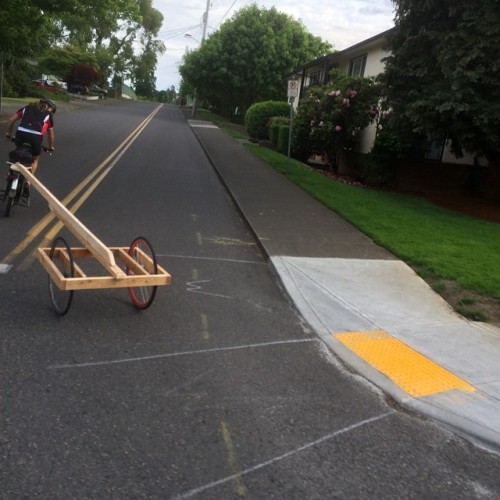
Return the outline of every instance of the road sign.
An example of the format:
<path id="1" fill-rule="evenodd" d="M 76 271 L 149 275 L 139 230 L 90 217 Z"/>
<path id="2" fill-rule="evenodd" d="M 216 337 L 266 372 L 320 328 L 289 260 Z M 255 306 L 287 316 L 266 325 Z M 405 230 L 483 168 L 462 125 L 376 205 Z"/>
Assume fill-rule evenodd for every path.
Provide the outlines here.
<path id="1" fill-rule="evenodd" d="M 297 97 L 298 95 L 298 82 L 295 80 L 288 80 L 288 97 Z"/>

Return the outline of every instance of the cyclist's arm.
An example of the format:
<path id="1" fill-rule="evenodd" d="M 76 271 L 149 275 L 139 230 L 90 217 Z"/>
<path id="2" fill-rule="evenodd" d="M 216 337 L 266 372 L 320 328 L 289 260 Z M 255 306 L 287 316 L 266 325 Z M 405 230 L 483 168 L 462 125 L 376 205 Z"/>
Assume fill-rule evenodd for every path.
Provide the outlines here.
<path id="1" fill-rule="evenodd" d="M 49 128 L 47 132 L 48 144 L 48 149 L 54 149 L 54 132 L 53 128 Z"/>
<path id="2" fill-rule="evenodd" d="M 9 140 L 12 134 L 12 130 L 15 122 L 21 118 L 18 112 L 16 112 L 9 118 L 7 128 L 7 133 L 6 135 Z"/>

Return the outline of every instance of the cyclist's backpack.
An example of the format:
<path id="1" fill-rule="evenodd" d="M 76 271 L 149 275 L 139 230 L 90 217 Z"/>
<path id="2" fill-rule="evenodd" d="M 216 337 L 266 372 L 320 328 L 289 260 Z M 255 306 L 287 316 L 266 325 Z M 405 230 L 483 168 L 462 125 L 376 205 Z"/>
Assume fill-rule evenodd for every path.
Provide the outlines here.
<path id="1" fill-rule="evenodd" d="M 31 166 L 32 162 L 32 153 L 24 148 L 17 148 L 9 153 L 9 160 L 12 164 L 18 162 L 27 167 Z"/>

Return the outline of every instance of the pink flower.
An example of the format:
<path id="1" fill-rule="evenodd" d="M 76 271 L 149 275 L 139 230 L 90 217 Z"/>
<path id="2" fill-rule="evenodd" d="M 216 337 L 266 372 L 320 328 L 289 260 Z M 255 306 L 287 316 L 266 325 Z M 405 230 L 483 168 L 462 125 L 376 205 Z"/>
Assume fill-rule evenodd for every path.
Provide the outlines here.
<path id="1" fill-rule="evenodd" d="M 348 97 L 352 98 L 356 96 L 357 95 L 357 91 L 353 90 L 350 90 L 347 95 L 348 95 Z"/>
<path id="2" fill-rule="evenodd" d="M 350 100 L 348 98 L 344 98 L 342 102 L 344 104 L 342 105 L 349 106 L 350 104 Z"/>
<path id="3" fill-rule="evenodd" d="M 340 125 L 336 125 L 335 127 L 335 131 L 338 132 L 339 132 L 343 129 L 342 128 Z"/>
<path id="4" fill-rule="evenodd" d="M 334 97 L 338 96 L 342 93 L 341 92 L 340 90 L 335 90 L 331 91 L 328 95 Z"/>

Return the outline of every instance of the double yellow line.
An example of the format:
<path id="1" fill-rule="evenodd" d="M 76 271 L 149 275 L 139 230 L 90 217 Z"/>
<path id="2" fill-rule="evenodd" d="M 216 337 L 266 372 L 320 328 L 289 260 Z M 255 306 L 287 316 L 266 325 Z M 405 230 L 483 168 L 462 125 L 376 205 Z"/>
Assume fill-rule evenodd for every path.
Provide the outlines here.
<path id="1" fill-rule="evenodd" d="M 162 107 L 161 103 L 154 111 L 139 124 L 137 128 L 129 134 L 123 142 L 100 164 L 61 201 L 73 214 L 78 210 L 114 167 Z M 20 256 L 55 218 L 54 214 L 50 213 L 45 216 L 26 233 L 26 237 L 0 261 L 4 268 L 10 268 L 15 259 Z M 49 245 L 49 243 L 61 229 L 63 226 L 62 222 L 57 222 L 50 231 L 45 234 L 40 246 L 44 247 Z M 32 263 L 36 254 L 32 252 L 17 266 L 17 270 L 22 271 L 27 269 Z M 82 193 L 82 194 L 70 208 L 69 204 Z"/>

